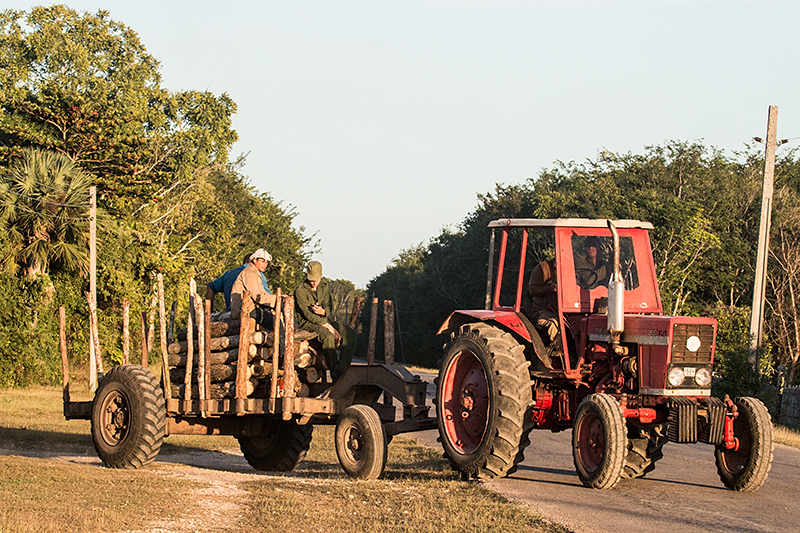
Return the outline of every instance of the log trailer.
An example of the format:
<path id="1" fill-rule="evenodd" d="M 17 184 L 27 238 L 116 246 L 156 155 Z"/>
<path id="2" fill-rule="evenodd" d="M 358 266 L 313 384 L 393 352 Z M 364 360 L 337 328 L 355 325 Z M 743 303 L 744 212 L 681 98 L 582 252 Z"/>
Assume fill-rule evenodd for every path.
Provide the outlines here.
<path id="1" fill-rule="evenodd" d="M 122 364 L 101 375 L 93 401 L 70 402 L 66 350 L 62 335 L 62 359 L 64 375 L 64 418 L 90 420 L 94 446 L 104 465 L 113 468 L 138 468 L 153 462 L 166 436 L 181 434 L 204 435 L 232 435 L 237 439 L 246 461 L 258 471 L 289 471 L 296 467 L 309 450 L 314 424 L 335 425 L 335 448 L 344 471 L 353 478 L 373 479 L 379 477 L 385 468 L 388 442 L 394 434 L 436 428 L 436 419 L 429 417 L 426 402 L 426 383 L 403 367 L 375 364 L 354 364 L 333 383 L 329 381 L 321 351 L 314 350 L 315 334 L 294 330 L 294 298 L 279 295 L 274 331 L 262 331 L 251 317 L 252 300 L 245 294 L 241 321 L 211 322 L 210 301 L 206 300 L 205 311 L 195 304 L 198 325 L 177 333 L 179 342 L 167 345 L 162 307 L 162 359 L 160 380 L 144 365 Z M 392 399 L 402 403 L 402 417 L 398 420 Z"/>
<path id="2" fill-rule="evenodd" d="M 627 220 L 549 219 L 503 219 L 492 221 L 485 309 L 454 311 L 438 331 L 449 335 L 437 380 L 436 412 L 442 444 L 453 467 L 465 478 L 484 478 L 508 475 L 516 470 L 533 429 L 572 430 L 572 453 L 577 474 L 585 487 L 608 490 L 623 478 L 641 477 L 654 469 L 666 442 L 685 443 L 703 442 L 713 446 L 719 478 L 727 489 L 752 492 L 764 484 L 771 466 L 773 449 L 771 418 L 762 402 L 755 398 L 721 399 L 710 396 L 717 324 L 712 318 L 664 316 L 648 237 L 649 223 Z M 557 305 L 551 311 L 559 327 L 554 340 L 529 315 L 528 274 L 550 248 L 555 259 Z M 590 241 L 599 253 L 593 269 L 599 274 L 595 282 L 587 284 L 585 252 Z M 541 253 L 526 264 L 530 249 Z M 500 253 L 495 252 L 498 231 L 500 235 Z"/>

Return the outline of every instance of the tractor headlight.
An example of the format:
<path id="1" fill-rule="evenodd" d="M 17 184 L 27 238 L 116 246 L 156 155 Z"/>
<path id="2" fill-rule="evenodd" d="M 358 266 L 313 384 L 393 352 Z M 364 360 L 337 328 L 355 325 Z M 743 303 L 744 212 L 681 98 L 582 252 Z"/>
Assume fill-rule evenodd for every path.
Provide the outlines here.
<path id="1" fill-rule="evenodd" d="M 668 374 L 668 382 L 671 387 L 678 387 L 683 383 L 685 379 L 685 375 L 683 369 L 679 367 L 673 367 Z"/>
<path id="2" fill-rule="evenodd" d="M 698 386 L 703 387 L 707 387 L 711 384 L 712 378 L 711 371 L 707 368 L 698 368 L 695 374 L 695 381 Z"/>
<path id="3" fill-rule="evenodd" d="M 701 346 L 701 342 L 698 336 L 694 335 L 688 337 L 686 341 L 686 349 L 691 352 L 697 352 Z"/>

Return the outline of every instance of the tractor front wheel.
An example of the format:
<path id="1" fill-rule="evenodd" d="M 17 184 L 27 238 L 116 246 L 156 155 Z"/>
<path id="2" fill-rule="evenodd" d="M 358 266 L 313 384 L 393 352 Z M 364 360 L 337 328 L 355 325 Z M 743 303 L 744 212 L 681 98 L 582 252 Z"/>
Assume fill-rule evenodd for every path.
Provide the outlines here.
<path id="1" fill-rule="evenodd" d="M 716 464 L 719 476 L 726 488 L 737 491 L 749 492 L 758 489 L 766 480 L 771 466 L 773 455 L 773 428 L 768 411 L 760 400 L 749 397 L 743 397 L 734 401 L 738 409 L 738 414 L 733 423 L 734 436 L 738 442 L 737 449 L 727 449 L 724 443 L 717 446 L 715 452 Z"/>
<path id="2" fill-rule="evenodd" d="M 529 372 L 529 363 L 524 356 L 524 346 L 508 333 L 485 323 L 473 323 L 462 326 L 447 345 L 437 381 L 436 404 L 439 434 L 446 454 L 454 469 L 460 472 L 465 479 L 504 476 L 514 472 L 522 459 L 524 445 L 528 443 L 526 432 L 531 427 L 525 424 L 525 413 L 532 400 L 532 384 Z"/>
<path id="3" fill-rule="evenodd" d="M 577 410 L 574 423 L 572 439 L 574 464 L 578 475 L 584 486 L 597 489 L 609 489 L 616 485 L 621 477 L 625 463 L 627 449 L 626 426 L 621 407 L 615 398 L 606 394 L 591 394 L 582 401 Z"/>

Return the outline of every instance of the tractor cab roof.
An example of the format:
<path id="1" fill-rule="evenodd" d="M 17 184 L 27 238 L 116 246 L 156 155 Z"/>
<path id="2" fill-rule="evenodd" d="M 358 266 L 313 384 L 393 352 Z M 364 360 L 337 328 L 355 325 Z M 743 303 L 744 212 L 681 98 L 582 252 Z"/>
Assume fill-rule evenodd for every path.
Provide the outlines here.
<path id="1" fill-rule="evenodd" d="M 552 219 L 539 219 L 521 218 L 511 219 L 508 218 L 504 219 L 498 219 L 489 223 L 488 228 L 518 227 L 554 228 L 559 227 L 592 228 L 607 228 L 608 219 L 590 219 L 574 218 Z M 611 220 L 615 227 L 619 229 L 635 228 L 646 229 L 653 229 L 653 225 L 648 222 L 644 222 L 636 220 Z"/>

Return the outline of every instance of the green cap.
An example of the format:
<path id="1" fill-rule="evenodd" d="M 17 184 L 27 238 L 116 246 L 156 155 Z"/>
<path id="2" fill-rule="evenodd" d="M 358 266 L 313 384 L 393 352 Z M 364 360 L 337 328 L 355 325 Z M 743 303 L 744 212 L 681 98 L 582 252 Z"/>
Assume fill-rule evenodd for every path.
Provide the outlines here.
<path id="1" fill-rule="evenodd" d="M 315 261 L 310 261 L 307 268 L 307 273 L 306 278 L 310 281 L 319 281 L 323 277 L 322 270 L 322 263 Z"/>

